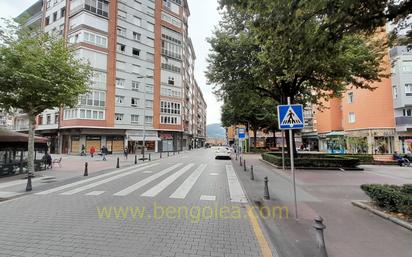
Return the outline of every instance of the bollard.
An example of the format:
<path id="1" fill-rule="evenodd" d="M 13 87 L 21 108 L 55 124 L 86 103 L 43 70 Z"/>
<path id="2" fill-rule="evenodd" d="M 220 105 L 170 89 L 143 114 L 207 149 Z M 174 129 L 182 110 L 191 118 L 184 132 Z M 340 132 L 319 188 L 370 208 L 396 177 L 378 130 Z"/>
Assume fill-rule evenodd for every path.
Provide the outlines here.
<path id="1" fill-rule="evenodd" d="M 175 153 L 177 152 L 173 151 L 173 155 L 175 155 Z"/>
<path id="2" fill-rule="evenodd" d="M 246 165 L 246 161 L 244 158 L 243 168 L 244 166 L 244 170 L 246 173 L 247 169 Z"/>
<path id="3" fill-rule="evenodd" d="M 32 174 L 30 173 L 28 173 L 28 179 L 26 187 L 26 192 L 31 191 L 32 191 L 32 182 L 31 177 L 32 179 Z"/>
<path id="4" fill-rule="evenodd" d="M 170 156 L 168 151 L 167 154 L 168 158 Z"/>
<path id="5" fill-rule="evenodd" d="M 135 155 L 135 159 L 134 163 L 137 164 L 137 155 Z"/>
<path id="6" fill-rule="evenodd" d="M 84 176 L 88 176 L 88 162 L 85 162 L 84 169 Z"/>
<path id="7" fill-rule="evenodd" d="M 323 230 L 327 227 L 323 224 L 323 218 L 320 216 L 318 216 L 318 217 L 314 219 L 314 223 L 313 226 L 315 229 L 316 239 L 318 247 L 320 250 L 320 257 L 326 257 L 328 256 L 327 253 L 324 238 L 324 234 Z"/>
<path id="8" fill-rule="evenodd" d="M 251 165 L 250 171 L 251 169 L 250 178 L 252 180 L 254 180 L 253 165 Z"/>
<path id="9" fill-rule="evenodd" d="M 242 165 L 242 158 L 243 157 L 239 156 L 240 164 L 241 167 Z"/>
<path id="10" fill-rule="evenodd" d="M 162 152 L 160 152 L 160 160 L 162 157 Z"/>
<path id="11" fill-rule="evenodd" d="M 120 165 L 119 158 L 118 156 L 117 161 L 116 168 L 120 168 Z"/>
<path id="12" fill-rule="evenodd" d="M 266 176 L 264 179 L 264 199 L 268 199 L 266 200 L 270 199 L 269 191 L 268 186 L 268 179 Z"/>
<path id="13" fill-rule="evenodd" d="M 180 152 L 180 151 L 178 150 L 177 152 L 179 156 Z"/>
<path id="14" fill-rule="evenodd" d="M 149 152 L 149 155 L 148 160 L 151 161 L 151 154 Z"/>
<path id="15" fill-rule="evenodd" d="M 236 152 L 236 160 L 238 160 L 238 156 Z"/>

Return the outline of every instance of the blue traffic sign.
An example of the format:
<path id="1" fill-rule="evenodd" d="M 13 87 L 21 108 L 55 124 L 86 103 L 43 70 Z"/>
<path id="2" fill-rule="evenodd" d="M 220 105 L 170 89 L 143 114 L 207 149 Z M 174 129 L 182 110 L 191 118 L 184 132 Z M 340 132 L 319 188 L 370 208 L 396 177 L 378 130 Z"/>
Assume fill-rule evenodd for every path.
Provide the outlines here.
<path id="1" fill-rule="evenodd" d="M 238 138 L 241 139 L 245 139 L 245 128 L 238 128 Z"/>
<path id="2" fill-rule="evenodd" d="M 294 129 L 303 129 L 304 127 L 303 106 L 298 104 L 293 104 L 295 105 L 278 105 L 278 119 L 279 127 L 281 130 Z"/>

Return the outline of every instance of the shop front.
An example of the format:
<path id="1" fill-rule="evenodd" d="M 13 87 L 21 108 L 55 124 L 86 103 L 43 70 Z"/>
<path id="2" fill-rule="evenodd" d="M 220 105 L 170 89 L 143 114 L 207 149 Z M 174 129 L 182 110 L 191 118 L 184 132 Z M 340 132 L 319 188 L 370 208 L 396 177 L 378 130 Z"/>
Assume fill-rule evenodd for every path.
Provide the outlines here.
<path id="1" fill-rule="evenodd" d="M 164 152 L 178 151 L 182 151 L 182 146 L 183 136 L 181 132 L 176 132 L 160 131 L 159 134 L 160 142 L 159 147 L 159 151 Z"/>
<path id="2" fill-rule="evenodd" d="M 129 153 L 136 154 L 137 154 L 141 153 L 143 146 L 143 140 L 144 138 L 146 151 L 153 152 L 157 152 L 158 145 L 159 139 L 157 131 L 145 131 L 145 133 L 142 132 L 144 131 L 127 131 L 127 144 Z"/>

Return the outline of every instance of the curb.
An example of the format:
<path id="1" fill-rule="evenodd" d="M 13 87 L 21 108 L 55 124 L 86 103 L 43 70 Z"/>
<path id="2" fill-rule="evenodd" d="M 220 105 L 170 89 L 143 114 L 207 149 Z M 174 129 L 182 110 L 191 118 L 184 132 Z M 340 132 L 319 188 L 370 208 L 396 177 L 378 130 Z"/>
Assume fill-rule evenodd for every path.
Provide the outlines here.
<path id="1" fill-rule="evenodd" d="M 309 170 L 328 171 L 349 171 L 362 171 L 365 169 L 361 168 L 342 168 L 338 167 L 332 168 L 321 168 L 323 167 L 315 168 L 296 167 L 295 166 L 295 170 Z M 278 169 L 282 169 L 282 167 L 269 162 L 263 159 L 259 158 L 259 160 L 272 166 Z M 289 166 L 285 166 L 285 170 L 290 170 L 290 168 Z"/>
<path id="2" fill-rule="evenodd" d="M 409 223 L 380 211 L 365 204 L 366 203 L 368 203 L 368 201 L 358 201 L 355 200 L 351 201 L 352 205 L 366 210 L 380 217 L 391 221 L 396 224 L 405 228 L 411 231 L 412 231 L 412 224 Z"/>

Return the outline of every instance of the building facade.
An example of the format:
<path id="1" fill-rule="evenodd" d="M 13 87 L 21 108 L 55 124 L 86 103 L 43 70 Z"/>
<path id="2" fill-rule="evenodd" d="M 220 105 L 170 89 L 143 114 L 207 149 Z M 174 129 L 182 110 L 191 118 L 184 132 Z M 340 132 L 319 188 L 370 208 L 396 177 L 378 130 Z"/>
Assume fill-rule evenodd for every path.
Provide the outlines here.
<path id="1" fill-rule="evenodd" d="M 36 133 L 50 138 L 54 152 L 78 154 L 83 144 L 88 150 L 92 145 L 99 149 L 104 145 L 112 152 L 122 152 L 126 146 L 130 152 L 138 152 L 144 142 L 148 151 L 172 151 L 188 149 L 194 146 L 197 139 L 205 135 L 205 123 L 206 104 L 194 77 L 195 54 L 188 32 L 188 18 L 190 14 L 186 0 L 46 0 L 37 2 L 23 14 L 37 14 L 28 20 L 32 23 L 39 23 L 44 31 L 51 34 L 64 37 L 70 45 L 74 46 L 76 57 L 89 62 L 93 69 L 89 93 L 80 97 L 78 106 L 72 109 L 66 108 L 47 110 L 38 117 Z M 18 124 L 24 124 L 24 115 L 16 117 L 15 130 L 25 130 Z M 32 11 L 35 6 L 38 11 Z"/>

